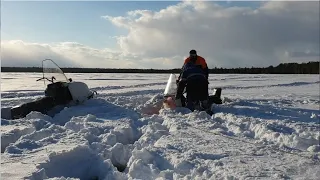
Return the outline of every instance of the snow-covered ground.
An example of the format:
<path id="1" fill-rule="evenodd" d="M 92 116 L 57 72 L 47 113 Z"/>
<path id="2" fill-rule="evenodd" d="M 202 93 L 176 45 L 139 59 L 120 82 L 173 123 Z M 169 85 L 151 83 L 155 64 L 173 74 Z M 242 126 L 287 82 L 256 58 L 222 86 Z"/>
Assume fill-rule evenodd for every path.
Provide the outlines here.
<path id="1" fill-rule="evenodd" d="M 36 180 L 47 179 L 79 179 L 83 180 L 136 179 L 242 179 L 319 179 L 320 174 L 319 75 L 260 75 L 210 74 L 210 93 L 214 87 L 221 87 L 224 104 L 214 106 L 214 115 L 210 116 L 203 112 L 192 112 L 184 108 L 179 108 L 174 111 L 161 108 L 161 99 L 169 74 L 66 74 L 75 81 L 83 81 L 92 89 L 98 91 L 98 97 L 76 107 L 66 108 L 52 118 L 36 112 L 30 113 L 26 118 L 10 121 L 2 119 L 1 124 L 1 179 L 32 179 Z M 1 106 L 6 107 L 28 102 L 44 95 L 44 83 L 34 81 L 43 74 L 35 73 L 1 73 Z"/>

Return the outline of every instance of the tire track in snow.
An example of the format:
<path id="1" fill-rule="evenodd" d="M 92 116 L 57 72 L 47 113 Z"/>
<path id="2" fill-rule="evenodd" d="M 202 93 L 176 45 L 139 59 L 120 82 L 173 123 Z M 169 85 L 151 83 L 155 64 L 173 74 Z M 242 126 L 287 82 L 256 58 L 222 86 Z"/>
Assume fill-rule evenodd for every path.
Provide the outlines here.
<path id="1" fill-rule="evenodd" d="M 221 163 L 228 162 L 229 157 L 237 166 L 243 166 L 248 161 L 252 161 L 251 158 L 258 160 L 263 158 L 263 162 L 260 162 L 263 171 L 264 165 L 262 164 L 271 160 L 279 163 L 282 160 L 286 159 L 287 162 L 290 159 L 290 165 L 295 166 L 296 162 L 301 163 L 301 156 L 305 159 L 302 161 L 306 164 L 315 163 L 320 165 L 320 161 L 307 156 L 307 157 L 302 154 L 301 153 L 286 149 L 281 149 L 276 146 L 268 146 L 264 144 L 259 144 L 257 147 L 257 143 L 255 140 L 245 139 L 241 139 L 244 137 L 238 137 L 236 138 L 231 134 L 225 130 L 220 129 L 219 125 L 214 124 L 214 130 L 220 130 L 215 132 L 211 132 L 211 130 L 205 130 L 209 128 L 210 121 L 206 121 L 202 119 L 203 115 L 199 114 L 199 116 L 197 116 L 203 120 L 193 122 L 186 119 L 187 123 L 182 123 L 185 130 L 182 132 L 186 133 L 178 137 L 173 138 L 181 140 L 181 138 L 185 138 L 189 137 L 193 139 L 198 139 L 194 137 L 198 137 L 200 139 L 204 139 L 209 142 L 202 146 L 199 147 L 210 148 L 209 152 L 213 153 L 210 147 L 210 142 L 214 142 L 214 148 L 217 153 L 222 155 L 227 152 L 227 154 Z M 255 167 L 257 164 L 250 164 L 254 166 L 248 168 L 247 171 L 249 172 L 246 176 L 258 175 L 261 173 L 261 169 Z M 219 161 L 214 163 L 210 163 L 211 169 L 215 169 L 216 167 L 220 165 Z M 214 173 L 210 178 L 222 178 L 227 176 L 218 175 Z M 180 125 L 176 125 L 177 129 L 181 130 L 181 122 L 175 119 L 174 122 Z M 234 175 L 234 170 L 240 167 L 235 167 L 230 169 L 229 173 Z M 286 175 L 285 170 L 278 170 L 283 173 L 279 176 L 291 176 L 288 174 Z M 274 176 L 273 172 L 269 172 L 267 177 L 272 177 Z M 235 142 L 236 145 L 232 149 L 232 144 L 230 140 Z M 188 142 L 182 143 L 178 144 L 181 146 L 185 146 Z M 228 141 L 220 140 L 221 137 L 229 139 Z M 231 164 L 227 164 L 227 166 L 234 166 L 232 162 Z M 201 140 L 194 140 L 197 142 L 204 142 Z M 186 151 L 180 150 L 180 154 Z M 251 172 L 251 169 L 256 170 L 255 172 Z M 242 152 L 251 152 L 250 154 L 244 153 Z M 202 122 L 207 122 L 207 124 L 200 123 Z M 217 142 L 219 144 L 220 141 L 220 146 L 217 146 Z M 296 154 L 295 158 L 291 156 Z M 188 136 L 189 133 L 194 134 Z M 295 160 L 291 161 L 291 157 Z M 195 149 L 193 148 L 186 148 L 189 149 Z M 204 167 L 205 170 L 208 167 Z M 240 177 L 237 174 L 236 177 Z M 203 178 L 209 178 L 208 176 Z M 200 125 L 200 128 L 197 127 Z M 190 162 L 190 159 L 187 161 Z M 298 168 L 297 166 L 294 168 Z"/>

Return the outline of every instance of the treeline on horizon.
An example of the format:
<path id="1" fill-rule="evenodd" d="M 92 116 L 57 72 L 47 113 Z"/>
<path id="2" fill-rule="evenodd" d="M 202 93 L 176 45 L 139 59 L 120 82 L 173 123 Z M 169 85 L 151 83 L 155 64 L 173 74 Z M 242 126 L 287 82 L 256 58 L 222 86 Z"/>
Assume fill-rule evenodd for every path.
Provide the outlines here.
<path id="1" fill-rule="evenodd" d="M 235 74 L 319 74 L 319 62 L 309 62 L 307 63 L 282 63 L 275 67 L 271 66 L 263 68 L 256 67 L 246 68 L 218 68 L 216 67 L 208 70 L 210 74 L 228 74 L 226 73 Z M 131 69 L 101 68 L 60 68 L 65 73 L 180 73 L 181 69 L 175 68 L 177 69 Z M 42 67 L 1 67 L 1 72 L 42 72 Z"/>

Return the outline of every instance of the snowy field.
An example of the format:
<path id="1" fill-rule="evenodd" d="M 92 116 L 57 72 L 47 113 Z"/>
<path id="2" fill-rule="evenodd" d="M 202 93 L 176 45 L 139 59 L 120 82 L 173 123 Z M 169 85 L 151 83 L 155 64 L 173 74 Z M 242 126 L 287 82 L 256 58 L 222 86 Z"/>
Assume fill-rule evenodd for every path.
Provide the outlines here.
<path id="1" fill-rule="evenodd" d="M 36 180 L 49 179 L 53 180 L 78 179 L 84 180 L 135 179 L 151 180 L 174 179 L 278 179 L 320 179 L 320 168 L 319 75 L 258 75 L 210 74 L 210 93 L 214 87 L 221 87 L 224 104 L 214 106 L 214 115 L 210 116 L 203 112 L 191 112 L 183 107 L 175 110 L 160 109 L 161 105 L 160 99 L 170 74 L 66 74 L 75 81 L 83 81 L 92 89 L 98 91 L 98 97 L 76 107 L 66 108 L 53 118 L 33 111 L 25 118 L 12 121 L 1 119 L 1 179 L 31 179 Z M 44 83 L 34 81 L 43 75 L 39 73 L 1 73 L 1 107 L 8 107 L 31 101 L 44 95 Z"/>

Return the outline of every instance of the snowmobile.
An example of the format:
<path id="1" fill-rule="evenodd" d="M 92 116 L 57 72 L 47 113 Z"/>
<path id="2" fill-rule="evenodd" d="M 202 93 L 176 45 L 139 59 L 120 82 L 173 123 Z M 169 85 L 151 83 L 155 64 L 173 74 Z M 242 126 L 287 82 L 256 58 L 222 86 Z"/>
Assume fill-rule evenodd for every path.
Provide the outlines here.
<path id="1" fill-rule="evenodd" d="M 57 107 L 62 107 L 78 105 L 85 102 L 87 100 L 93 98 L 98 93 L 95 91 L 91 91 L 85 83 L 72 81 L 71 77 L 69 80 L 61 69 L 53 60 L 49 59 L 42 60 L 43 77 L 35 81 L 39 81 L 43 80 L 46 87 L 45 92 L 45 97 L 43 97 L 34 101 L 13 107 L 5 108 L 1 108 L 1 118 L 6 119 L 18 119 L 24 117 L 32 111 L 37 111 L 50 116 L 53 116 Z"/>
<path id="2" fill-rule="evenodd" d="M 163 105 L 165 109 L 166 108 L 174 109 L 177 107 L 175 103 L 175 96 L 177 89 L 176 78 L 175 74 L 170 74 L 164 93 L 163 97 L 164 97 Z M 195 105 L 195 110 L 201 111 L 205 111 L 210 115 L 214 114 L 213 113 L 213 105 L 216 104 L 222 104 L 221 95 L 222 88 L 214 88 L 213 95 L 209 95 L 208 100 L 208 108 L 206 109 L 202 109 L 200 105 L 200 102 L 195 102 L 194 107 Z M 186 101 L 186 97 L 181 100 Z M 186 103 L 182 103 L 183 107 L 184 107 Z M 184 95 L 186 93 L 185 89 L 184 91 Z M 187 96 L 182 96 L 185 97 Z"/>

